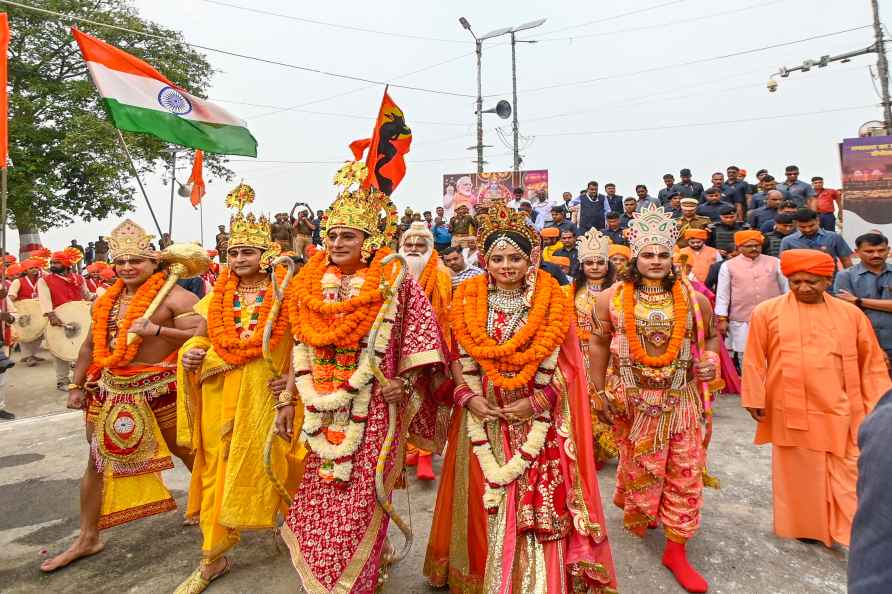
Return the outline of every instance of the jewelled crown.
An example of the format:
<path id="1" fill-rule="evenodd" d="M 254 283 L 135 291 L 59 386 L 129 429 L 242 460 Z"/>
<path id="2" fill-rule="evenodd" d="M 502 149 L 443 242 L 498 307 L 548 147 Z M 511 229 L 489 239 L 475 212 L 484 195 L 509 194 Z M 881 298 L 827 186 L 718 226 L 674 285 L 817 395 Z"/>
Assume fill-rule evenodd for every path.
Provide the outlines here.
<path id="1" fill-rule="evenodd" d="M 269 220 L 265 215 L 261 215 L 258 220 L 253 213 L 243 213 L 245 205 L 253 203 L 255 196 L 255 191 L 248 185 L 241 183 L 227 195 L 225 203 L 228 208 L 238 209 L 236 213 L 230 217 L 230 235 L 227 247 L 256 247 L 266 250 L 272 244 Z"/>
<path id="2" fill-rule="evenodd" d="M 539 246 L 539 235 L 534 228 L 526 223 L 526 214 L 520 211 L 511 210 L 503 201 L 493 201 L 493 206 L 489 207 L 487 214 L 478 215 L 477 220 L 478 224 L 477 241 L 482 250 L 487 240 L 492 234 L 503 232 L 512 232 L 517 233 L 528 240 L 531 246 Z"/>
<path id="3" fill-rule="evenodd" d="M 592 258 L 600 257 L 606 260 L 609 256 L 609 250 L 610 242 L 609 238 L 593 227 L 583 235 L 577 238 L 576 244 L 578 253 L 578 258 L 579 262 Z"/>
<path id="4" fill-rule="evenodd" d="M 634 213 L 633 220 L 629 222 L 629 240 L 632 256 L 637 256 L 641 249 L 648 245 L 657 245 L 665 247 L 671 251 L 679 238 L 679 228 L 671 213 L 651 203 L 640 211 Z"/>
<path id="5" fill-rule="evenodd" d="M 341 192 L 323 215 L 321 232 L 326 236 L 330 228 L 345 227 L 362 231 L 368 236 L 363 245 L 363 251 L 367 254 L 387 244 L 395 235 L 398 216 L 397 209 L 389 197 L 376 188 L 362 188 L 368 174 L 365 162 L 346 162 L 334 177 L 334 185 L 341 187 Z"/>
<path id="6" fill-rule="evenodd" d="M 130 219 L 126 219 L 114 229 L 106 239 L 109 246 L 109 253 L 112 260 L 125 256 L 135 256 L 156 259 L 161 255 L 152 249 L 151 244 L 155 236 L 147 234 L 145 230 Z"/>

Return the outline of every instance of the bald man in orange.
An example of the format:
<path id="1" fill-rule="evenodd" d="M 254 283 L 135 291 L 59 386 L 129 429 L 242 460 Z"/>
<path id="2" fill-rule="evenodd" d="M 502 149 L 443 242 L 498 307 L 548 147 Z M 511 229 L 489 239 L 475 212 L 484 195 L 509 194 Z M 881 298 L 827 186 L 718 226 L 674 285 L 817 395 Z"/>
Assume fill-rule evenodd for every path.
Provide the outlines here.
<path id="1" fill-rule="evenodd" d="M 680 254 L 688 254 L 688 263 L 694 276 L 702 283 L 705 283 L 710 267 L 722 258 L 718 250 L 705 244 L 709 237 L 709 231 L 705 229 L 693 228 L 687 228 L 683 234 L 683 239 L 687 241 L 687 246 L 680 249 Z"/>
<path id="2" fill-rule="evenodd" d="M 758 423 L 755 444 L 772 443 L 772 472 L 775 533 L 780 537 L 822 542 L 828 548 L 835 542 L 848 547 L 853 517 L 857 506 L 856 492 L 858 449 L 856 440 L 859 426 L 881 396 L 892 387 L 882 351 L 867 317 L 860 309 L 827 293 L 835 268 L 832 257 L 818 250 L 792 249 L 781 253 L 781 269 L 789 282 L 790 292 L 759 304 L 752 313 L 743 366 L 742 404 Z"/>

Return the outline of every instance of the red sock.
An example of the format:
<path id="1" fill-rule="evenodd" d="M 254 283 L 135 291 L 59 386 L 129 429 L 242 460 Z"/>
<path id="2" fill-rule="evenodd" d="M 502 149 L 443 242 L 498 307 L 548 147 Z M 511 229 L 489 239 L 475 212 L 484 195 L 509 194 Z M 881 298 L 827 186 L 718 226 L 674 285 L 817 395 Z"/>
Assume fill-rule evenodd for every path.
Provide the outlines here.
<path id="1" fill-rule="evenodd" d="M 426 480 L 431 481 L 435 480 L 435 477 L 432 466 L 432 455 L 430 454 L 418 456 L 418 463 L 416 469 L 416 478 L 420 480 Z"/>
<path id="2" fill-rule="evenodd" d="M 671 571 L 678 582 L 686 591 L 693 593 L 704 593 L 708 591 L 708 583 L 690 564 L 687 559 L 686 555 L 685 544 L 667 540 L 662 561 L 663 565 Z"/>
<path id="3" fill-rule="evenodd" d="M 419 456 L 417 452 L 406 453 L 406 458 L 405 462 L 406 466 L 417 466 Z"/>

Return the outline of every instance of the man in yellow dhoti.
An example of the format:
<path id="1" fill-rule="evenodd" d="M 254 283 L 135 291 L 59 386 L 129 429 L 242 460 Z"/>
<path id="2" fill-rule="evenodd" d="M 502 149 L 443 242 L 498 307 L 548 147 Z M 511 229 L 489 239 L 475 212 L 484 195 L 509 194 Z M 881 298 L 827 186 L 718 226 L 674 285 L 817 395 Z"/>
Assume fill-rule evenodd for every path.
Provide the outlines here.
<path id="1" fill-rule="evenodd" d="M 271 365 L 263 357 L 262 338 L 274 299 L 270 268 L 281 247 L 271 239 L 268 219 L 241 212 L 254 198 L 254 190 L 242 183 L 228 195 L 226 205 L 239 210 L 231 219 L 227 255 L 228 267 L 222 269 L 212 291 L 194 307 L 202 318 L 195 336 L 186 342 L 180 350 L 177 442 L 196 451 L 186 516 L 199 518 L 203 535 L 202 560 L 198 569 L 176 589 L 176 594 L 197 594 L 230 569 L 231 562 L 224 554 L 239 542 L 240 529 L 275 528 L 277 511 L 284 500 L 280 490 L 294 484 L 299 456 L 297 441 L 273 440 L 273 477 L 290 477 L 276 486 L 264 469 L 264 449 L 279 402 L 293 404 L 294 396 L 283 390 L 276 396 L 273 389 L 285 387 L 292 341 L 288 337 L 287 315 L 276 316 L 270 340 Z M 282 270 L 272 272 L 282 278 Z"/>

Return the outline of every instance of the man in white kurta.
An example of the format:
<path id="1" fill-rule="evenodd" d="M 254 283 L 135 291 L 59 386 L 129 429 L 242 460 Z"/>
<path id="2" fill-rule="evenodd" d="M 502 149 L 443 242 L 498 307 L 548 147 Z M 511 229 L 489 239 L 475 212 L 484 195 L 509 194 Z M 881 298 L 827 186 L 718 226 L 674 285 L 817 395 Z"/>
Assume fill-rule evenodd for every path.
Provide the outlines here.
<path id="1" fill-rule="evenodd" d="M 750 319 L 754 308 L 762 302 L 787 292 L 789 284 L 781 271 L 778 258 L 762 254 L 763 235 L 757 230 L 746 230 L 735 233 L 735 243 L 739 254 L 725 263 L 720 269 L 717 286 L 716 305 L 717 327 L 720 333 L 726 337 L 727 348 L 737 354 L 738 360 L 742 360 L 748 335 Z"/>

